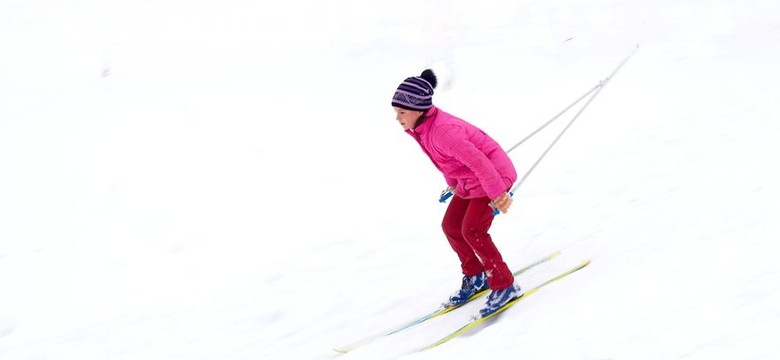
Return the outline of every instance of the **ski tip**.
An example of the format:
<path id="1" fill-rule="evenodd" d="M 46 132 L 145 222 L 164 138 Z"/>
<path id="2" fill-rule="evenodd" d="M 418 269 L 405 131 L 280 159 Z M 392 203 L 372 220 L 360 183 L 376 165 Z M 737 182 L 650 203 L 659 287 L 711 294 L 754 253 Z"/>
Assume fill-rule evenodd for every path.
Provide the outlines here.
<path id="1" fill-rule="evenodd" d="M 588 260 L 583 261 L 582 265 L 583 267 L 586 266 L 591 263 L 591 259 L 586 259 Z"/>
<path id="2" fill-rule="evenodd" d="M 341 354 L 346 354 L 352 349 L 343 349 L 333 348 L 332 350 Z"/>

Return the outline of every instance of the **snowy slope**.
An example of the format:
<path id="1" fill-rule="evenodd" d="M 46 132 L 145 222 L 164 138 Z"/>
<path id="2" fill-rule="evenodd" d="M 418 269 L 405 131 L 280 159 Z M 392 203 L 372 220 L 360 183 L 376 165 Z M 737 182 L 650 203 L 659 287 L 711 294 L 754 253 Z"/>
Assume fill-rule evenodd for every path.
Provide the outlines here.
<path id="1" fill-rule="evenodd" d="M 533 359 L 775 359 L 780 353 L 773 340 L 780 327 L 780 267 L 777 263 L 778 213 L 780 84 L 780 5 L 771 1 L 657 1 L 645 4 L 621 0 L 492 2 L 440 1 L 254 3 L 239 1 L 56 2 L 0 1 L 0 331 L 0 359 L 329 359 L 343 357 L 330 350 L 432 310 L 460 284 L 459 267 L 438 226 L 445 207 L 436 201 L 445 183 L 395 121 L 388 100 L 400 80 L 431 66 L 440 76 L 437 105 L 480 126 L 509 148 L 607 76 L 638 43 L 640 49 L 579 118 L 519 190 L 512 210 L 495 221 L 492 233 L 506 260 L 515 268 L 559 248 L 563 255 L 518 279 L 525 288 L 588 257 L 594 261 L 588 268 L 536 294 L 484 330 L 408 359 L 475 358 L 486 353 Z M 395 358 L 454 329 L 480 306 L 476 305 L 342 356 L 353 359 Z M 573 113 L 569 113 L 511 154 L 521 172 L 526 171 Z"/>

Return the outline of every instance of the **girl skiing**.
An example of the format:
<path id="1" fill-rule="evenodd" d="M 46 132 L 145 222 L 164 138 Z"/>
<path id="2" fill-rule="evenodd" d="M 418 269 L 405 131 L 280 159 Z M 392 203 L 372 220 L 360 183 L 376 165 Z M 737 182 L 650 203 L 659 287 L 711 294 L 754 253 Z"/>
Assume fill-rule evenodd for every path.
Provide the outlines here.
<path id="1" fill-rule="evenodd" d="M 427 69 L 418 76 L 406 78 L 396 89 L 392 101 L 397 120 L 406 132 L 414 138 L 444 176 L 449 191 L 455 192 L 442 220 L 443 232 L 460 260 L 463 276 L 461 289 L 450 297 L 445 307 L 458 306 L 468 301 L 474 294 L 487 289 L 491 290 L 485 307 L 479 311 L 483 317 L 491 314 L 510 301 L 521 295 L 521 288 L 515 282 L 512 274 L 495 245 L 488 231 L 492 223 L 494 208 L 505 214 L 513 202 L 507 191 L 518 178 L 514 166 L 504 150 L 489 136 L 477 127 L 434 106 L 431 100 L 438 80 L 432 70 Z"/>

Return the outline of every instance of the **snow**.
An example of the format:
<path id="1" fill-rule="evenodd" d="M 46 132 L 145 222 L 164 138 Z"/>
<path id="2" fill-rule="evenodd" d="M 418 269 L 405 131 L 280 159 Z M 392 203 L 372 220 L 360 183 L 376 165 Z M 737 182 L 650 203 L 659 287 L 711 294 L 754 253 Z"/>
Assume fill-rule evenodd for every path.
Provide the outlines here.
<path id="1" fill-rule="evenodd" d="M 780 266 L 778 262 L 778 182 L 780 70 L 780 3 L 760 0 L 739 2 L 694 0 L 639 2 L 623 0 L 550 1 L 341 1 L 259 2 L 229 1 L 3 1 L 0 9 L 0 359 L 457 359 L 499 354 L 522 359 L 776 359 L 780 353 L 774 339 L 780 328 Z M 482 127 L 508 149 L 604 78 L 639 44 L 636 54 L 605 87 L 519 189 L 512 210 L 496 219 L 491 232 L 506 261 L 515 269 L 557 249 L 563 255 L 518 278 L 525 289 L 588 258 L 589 267 L 536 293 L 486 328 L 426 352 L 405 354 L 448 333 L 478 311 L 479 303 L 340 356 L 331 350 L 433 310 L 460 284 L 459 265 L 438 227 L 445 207 L 436 201 L 445 185 L 440 174 L 396 122 L 388 101 L 398 82 L 431 66 L 441 77 L 435 104 Z M 524 174 L 577 108 L 510 154 Z"/>

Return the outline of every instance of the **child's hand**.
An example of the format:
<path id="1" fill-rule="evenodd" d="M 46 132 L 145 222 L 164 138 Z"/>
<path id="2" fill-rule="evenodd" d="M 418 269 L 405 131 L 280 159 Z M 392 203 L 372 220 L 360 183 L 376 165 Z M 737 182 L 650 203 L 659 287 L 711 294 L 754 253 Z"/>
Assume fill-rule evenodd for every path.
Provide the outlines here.
<path id="1" fill-rule="evenodd" d="M 502 213 L 506 213 L 512 204 L 513 200 L 507 193 L 503 193 L 503 194 L 499 196 L 491 201 L 491 206 L 498 210 Z"/>

